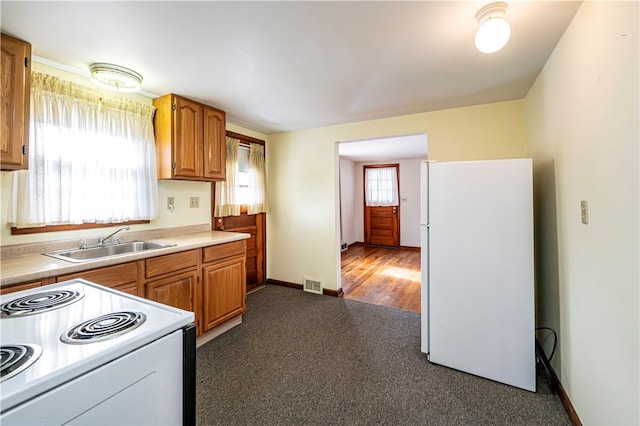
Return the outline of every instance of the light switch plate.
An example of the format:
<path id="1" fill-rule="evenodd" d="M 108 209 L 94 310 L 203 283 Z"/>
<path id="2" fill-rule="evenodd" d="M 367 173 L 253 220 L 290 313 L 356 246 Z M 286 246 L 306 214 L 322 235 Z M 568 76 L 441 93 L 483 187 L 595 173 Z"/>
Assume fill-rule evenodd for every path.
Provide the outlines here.
<path id="1" fill-rule="evenodd" d="M 199 197 L 190 197 L 190 208 L 199 208 Z"/>
<path id="2" fill-rule="evenodd" d="M 588 224 L 589 222 L 588 202 L 587 200 L 581 200 L 581 222 L 584 224 Z"/>

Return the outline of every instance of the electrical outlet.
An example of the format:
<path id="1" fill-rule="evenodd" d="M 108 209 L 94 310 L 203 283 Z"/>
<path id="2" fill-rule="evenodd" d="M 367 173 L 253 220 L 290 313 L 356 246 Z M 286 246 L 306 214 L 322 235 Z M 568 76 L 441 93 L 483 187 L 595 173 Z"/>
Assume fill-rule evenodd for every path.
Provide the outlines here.
<path id="1" fill-rule="evenodd" d="M 199 208 L 199 197 L 190 197 L 190 208 Z"/>
<path id="2" fill-rule="evenodd" d="M 581 222 L 584 224 L 589 224 L 589 222 L 588 201 L 586 200 L 581 200 Z"/>
<path id="3" fill-rule="evenodd" d="M 174 197 L 167 197 L 167 209 L 173 211 L 175 207 L 175 204 Z"/>

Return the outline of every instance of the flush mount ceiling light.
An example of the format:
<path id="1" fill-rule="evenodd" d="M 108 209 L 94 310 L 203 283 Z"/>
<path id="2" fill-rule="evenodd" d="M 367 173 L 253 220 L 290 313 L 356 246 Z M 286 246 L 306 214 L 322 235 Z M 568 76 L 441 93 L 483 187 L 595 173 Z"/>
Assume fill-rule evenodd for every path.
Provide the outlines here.
<path id="1" fill-rule="evenodd" d="M 503 2 L 495 2 L 485 6 L 477 12 L 476 17 L 478 21 L 479 27 L 476 33 L 475 39 L 475 43 L 478 50 L 483 53 L 493 53 L 498 51 L 504 47 L 510 38 L 511 30 L 509 23 L 505 19 L 507 4 Z"/>
<path id="2" fill-rule="evenodd" d="M 130 69 L 117 65 L 105 63 L 94 63 L 89 66 L 92 81 L 98 85 L 106 89 L 121 92 L 135 92 L 140 90 L 143 78 L 140 74 Z"/>

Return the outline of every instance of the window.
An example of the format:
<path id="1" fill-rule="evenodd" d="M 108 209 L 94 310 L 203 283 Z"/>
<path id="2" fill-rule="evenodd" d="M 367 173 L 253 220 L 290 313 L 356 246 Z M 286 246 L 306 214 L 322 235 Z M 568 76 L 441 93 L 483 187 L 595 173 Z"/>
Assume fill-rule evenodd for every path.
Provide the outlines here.
<path id="1" fill-rule="evenodd" d="M 241 206 L 251 204 L 251 195 L 249 187 L 250 185 L 250 170 L 249 166 L 250 148 L 241 144 L 238 148 L 238 171 L 237 194 L 237 201 Z"/>
<path id="2" fill-rule="evenodd" d="M 256 214 L 266 211 L 266 190 L 264 146 L 257 143 L 242 144 L 238 138 L 227 137 L 226 142 L 227 153 L 226 164 L 226 182 L 216 182 L 215 189 L 215 204 L 214 213 L 215 217 L 239 216 L 246 206 L 247 214 Z"/>
<path id="3" fill-rule="evenodd" d="M 367 167 L 365 170 L 365 198 L 366 206 L 378 207 L 385 206 L 398 206 L 398 184 L 397 171 L 396 167 L 383 167 L 373 168 Z"/>
<path id="4" fill-rule="evenodd" d="M 153 130 L 153 107 L 118 97 L 106 97 L 101 92 L 34 71 L 32 77 L 29 152 L 29 170 L 15 172 L 9 210 L 9 225 L 18 228 L 40 227 L 54 225 L 118 223 L 157 218 L 158 204 L 154 137 Z"/>

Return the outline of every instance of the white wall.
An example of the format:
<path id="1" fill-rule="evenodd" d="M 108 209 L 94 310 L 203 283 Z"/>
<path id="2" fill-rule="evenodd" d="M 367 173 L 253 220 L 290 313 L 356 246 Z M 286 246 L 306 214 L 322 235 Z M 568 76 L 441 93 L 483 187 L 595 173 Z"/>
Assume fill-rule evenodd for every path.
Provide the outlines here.
<path id="1" fill-rule="evenodd" d="M 381 138 L 400 135 L 425 133 L 429 135 L 429 158 L 442 161 L 526 157 L 526 131 L 524 119 L 524 100 L 519 100 L 397 117 L 386 119 L 270 135 L 267 170 L 270 208 L 267 218 L 267 278 L 301 284 L 305 275 L 323 279 L 326 288 L 334 290 L 340 288 L 339 249 L 339 223 L 337 142 Z"/>
<path id="2" fill-rule="evenodd" d="M 340 158 L 340 181 L 341 187 L 340 191 L 341 203 L 342 236 L 341 240 L 351 245 L 355 242 L 362 241 L 362 231 L 358 232 L 356 207 L 358 202 L 355 193 L 357 187 L 356 176 L 356 164 L 351 160 L 344 158 Z"/>
<path id="3" fill-rule="evenodd" d="M 639 132 L 639 2 L 584 2 L 527 96 L 526 105 L 529 151 L 534 158 L 536 235 L 538 272 L 538 324 L 555 327 L 560 333 L 560 358 L 555 367 L 578 415 L 584 424 L 640 424 L 640 325 L 639 223 L 640 219 Z M 580 200 L 589 201 L 590 224 L 582 224 L 580 218 Z"/>
<path id="4" fill-rule="evenodd" d="M 359 162 L 355 163 L 355 181 L 356 181 L 354 197 L 355 197 L 355 207 L 354 216 L 357 241 L 364 242 L 363 169 L 363 165 L 382 164 L 399 164 L 400 177 L 399 175 L 400 185 L 399 189 L 400 201 L 400 245 L 407 247 L 420 247 L 420 162 L 425 159 L 389 159 L 389 160 L 374 162 Z"/>

